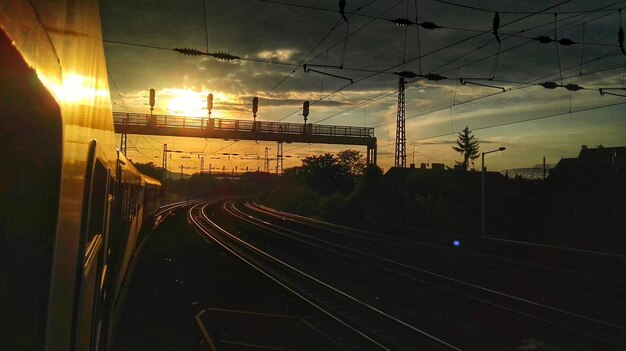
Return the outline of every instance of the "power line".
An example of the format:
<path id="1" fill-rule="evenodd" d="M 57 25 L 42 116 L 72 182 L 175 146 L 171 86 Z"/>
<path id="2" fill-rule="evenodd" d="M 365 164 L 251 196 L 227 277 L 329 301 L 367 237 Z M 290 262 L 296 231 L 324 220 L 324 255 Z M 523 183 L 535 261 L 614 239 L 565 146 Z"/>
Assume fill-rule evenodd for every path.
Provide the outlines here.
<path id="1" fill-rule="evenodd" d="M 207 53 L 209 50 L 208 30 L 207 18 L 206 11 L 206 7 L 205 0 L 203 0 L 203 7 L 205 30 L 206 48 Z"/>
<path id="2" fill-rule="evenodd" d="M 622 102 L 599 106 L 586 108 L 574 111 L 570 111 L 542 116 L 516 121 L 508 122 L 481 127 L 472 129 L 473 130 L 484 130 L 488 129 L 495 128 L 517 124 L 522 123 L 539 120 L 557 117 L 566 115 L 573 114 L 595 110 L 599 109 L 612 107 L 622 105 L 626 105 L 626 102 Z M 452 135 L 457 133 L 455 132 L 451 133 L 443 134 L 442 135 L 430 137 L 411 140 L 412 141 L 419 141 L 431 139 L 447 135 Z"/>
<path id="3" fill-rule="evenodd" d="M 154 158 L 148 156 L 139 150 L 134 144 L 130 138 L 127 139 L 127 140 L 135 150 L 137 152 L 146 158 L 151 160 Z"/>
<path id="4" fill-rule="evenodd" d="M 327 120 L 340 115 L 354 110 L 382 99 L 392 94 L 398 93 L 396 89 L 390 91 L 382 93 L 376 96 L 365 101 L 363 101 L 357 104 L 352 106 L 349 108 L 330 115 L 324 117 L 316 121 L 315 123 L 319 123 L 323 121 Z"/>
<path id="5" fill-rule="evenodd" d="M 297 67 L 297 64 L 284 62 L 250 58 L 236 56 L 228 53 L 220 52 L 215 53 L 205 52 L 199 50 L 187 48 L 169 48 L 135 43 L 103 39 L 103 42 L 108 43 L 130 46 L 170 51 L 174 51 L 187 56 L 211 56 L 219 60 L 228 61 L 236 60 L 247 61 L 270 64 Z"/>
<path id="6" fill-rule="evenodd" d="M 491 33 L 491 29 L 472 36 L 423 54 L 404 63 L 394 65 L 384 70 L 373 73 L 367 76 L 363 77 L 343 86 L 328 94 L 319 100 L 313 102 L 312 105 L 317 103 L 343 90 L 349 86 L 353 85 L 378 75 L 399 67 L 403 65 L 425 57 L 455 46 L 488 33 Z M 573 0 L 565 0 L 541 10 L 506 23 L 500 26 L 500 28 L 513 24 L 536 14 L 544 12 L 572 1 Z M 281 121 L 289 117 L 294 115 L 300 111 L 300 109 L 288 115 L 287 115 L 277 121 Z"/>
<path id="7" fill-rule="evenodd" d="M 339 19 L 335 24 L 325 36 L 316 44 L 300 62 L 298 66 L 294 70 L 284 77 L 269 90 L 265 95 L 268 95 L 279 86 L 287 79 L 293 75 L 305 62 L 308 58 L 332 33 L 339 25 L 343 23 L 343 19 Z M 328 51 L 336 46 L 344 40 L 351 36 L 362 29 L 366 26 L 373 22 L 372 20 L 365 25 L 356 30 L 351 34 L 347 35 L 344 39 L 339 41 L 331 46 L 327 48 L 319 54 L 308 61 L 310 63 L 324 53 Z M 372 4 L 378 0 L 374 0 L 361 7 L 351 14 L 348 18 L 354 15 L 359 11 L 364 8 Z M 400 1 L 380 15 L 381 16 L 392 9 L 399 5 L 403 0 Z M 267 0 L 257 0 L 260 1 L 269 1 Z"/>
<path id="8" fill-rule="evenodd" d="M 457 60 L 494 43 L 493 38 L 491 38 L 485 43 L 463 55 L 445 63 L 432 70 L 433 71 L 438 71 L 444 67 Z M 491 58 L 497 54 L 492 54 L 480 59 L 455 67 L 449 69 L 440 73 L 445 73 L 472 65 L 490 58 Z M 531 39 L 526 42 L 518 44 L 510 48 L 503 50 L 498 54 L 501 54 L 520 48 L 536 41 L 535 38 L 526 38 Z M 517 33 L 526 32 L 546 26 L 554 24 L 554 21 L 550 21 L 543 24 L 517 31 Z M 558 20 L 559 22 L 568 20 L 576 17 L 580 17 L 574 20 L 575 22 L 595 13 L 590 13 L 581 17 L 580 15 L 575 15 Z M 572 23 L 571 22 L 563 25 L 558 33 L 560 33 L 574 28 L 577 26 L 570 27 L 566 27 Z M 610 14 L 604 14 L 599 17 L 593 19 L 587 22 L 589 23 L 607 16 Z M 502 40 L 504 41 L 510 37 L 522 37 L 524 36 L 501 34 L 508 37 Z M 595 10 L 603 9 L 605 7 L 611 6 L 622 1 L 617 1 L 615 2 Z M 541 35 L 548 35 L 545 33 Z"/>
<path id="9" fill-rule="evenodd" d="M 520 84 L 505 91 L 500 91 L 492 93 L 460 102 L 455 102 L 454 104 L 429 110 L 406 117 L 406 119 L 410 119 L 449 109 L 461 105 L 473 102 L 494 96 L 503 94 L 507 92 L 515 91 L 532 87 L 537 85 L 537 81 L 549 79 L 559 73 L 550 73 L 550 74 L 539 77 L 527 82 L 518 82 L 495 80 L 497 82 L 507 82 L 516 84 Z M 583 64 L 594 62 L 610 57 L 615 56 L 619 54 L 619 49 L 613 52 L 584 62 Z M 580 75 L 581 76 L 589 75 L 623 67 L 620 65 L 615 65 L 607 68 L 599 69 L 594 71 L 586 72 Z M 378 127 L 392 124 L 396 121 L 388 121 L 376 125 L 373 127 Z M 572 69 L 578 67 L 578 65 L 570 66 L 566 70 Z"/>
<path id="10" fill-rule="evenodd" d="M 522 120 L 502 123 L 490 125 L 484 127 L 474 128 L 472 129 L 473 131 L 490 129 L 533 121 L 552 118 L 566 115 L 571 114 L 575 114 L 605 108 L 613 107 L 621 105 L 626 105 L 626 102 L 622 102 L 599 106 L 586 108 L 574 111 L 570 111 L 541 116 Z M 417 139 L 407 140 L 407 142 L 416 142 L 444 137 L 445 136 L 456 135 L 456 132 L 449 132 L 451 133 L 446 133 Z M 382 148 L 394 145 L 394 143 L 390 143 L 385 145 L 379 146 L 379 149 Z"/>
<path id="11" fill-rule="evenodd" d="M 492 13 L 497 12 L 503 14 L 531 14 L 534 12 L 522 11 L 508 11 L 494 10 L 488 9 L 467 5 L 455 3 L 449 1 L 441 0 L 434 0 L 434 1 L 458 7 Z M 578 11 L 560 11 L 554 13 L 561 14 L 575 14 L 586 13 L 596 11 L 594 10 L 582 10 Z M 617 10 L 619 9 L 607 9 L 601 11 L 608 12 Z"/>
<path id="12" fill-rule="evenodd" d="M 133 111 L 129 109 L 126 105 L 122 96 L 112 75 L 108 69 L 107 68 L 107 72 L 109 76 L 110 77 L 115 89 L 121 100 L 123 108 L 130 112 L 134 112 Z"/>

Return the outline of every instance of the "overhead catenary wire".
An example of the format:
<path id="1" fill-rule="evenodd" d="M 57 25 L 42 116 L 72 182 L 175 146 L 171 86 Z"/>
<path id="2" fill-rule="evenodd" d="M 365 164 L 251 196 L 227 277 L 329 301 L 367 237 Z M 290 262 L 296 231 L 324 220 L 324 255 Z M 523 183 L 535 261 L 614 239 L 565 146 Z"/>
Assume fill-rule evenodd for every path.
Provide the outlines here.
<path id="1" fill-rule="evenodd" d="M 368 104 L 370 104 L 382 99 L 390 95 L 397 93 L 396 89 L 389 91 L 379 94 L 374 97 L 364 101 L 358 103 L 346 109 L 318 119 L 315 123 L 319 123 L 338 116 L 348 112 L 352 111 Z"/>
<path id="2" fill-rule="evenodd" d="M 485 47 L 494 43 L 493 38 L 490 39 L 476 48 L 459 56 L 452 60 L 442 64 L 433 70 L 435 72 L 439 71 L 444 67 Z M 487 56 L 444 71 L 440 72 L 444 74 L 460 68 L 464 68 L 488 59 L 494 57 L 495 53 Z M 530 44 L 536 41 L 530 37 L 525 37 L 528 41 L 516 45 L 500 52 L 500 54 L 508 52 Z M 575 15 L 560 19 L 556 22 L 565 21 L 571 19 L 575 19 L 576 22 L 581 19 L 594 14 L 595 13 L 587 13 L 582 15 Z M 526 32 L 553 24 L 553 20 L 539 25 L 518 31 L 518 33 L 522 32 Z M 569 27 L 572 23 L 568 23 L 561 26 L 559 33 L 575 28 L 577 26 Z M 610 13 L 606 13 L 588 21 L 588 23 L 606 17 Z M 603 7 L 611 6 L 616 3 L 622 1 L 617 1 L 613 3 Z M 506 38 L 513 36 L 514 38 L 515 35 L 511 35 Z M 583 18 L 576 18 L 580 16 Z"/>
<path id="3" fill-rule="evenodd" d="M 505 92 L 501 91 L 491 93 L 464 101 L 460 102 L 455 102 L 454 105 L 449 105 L 432 109 L 412 115 L 406 116 L 406 120 L 418 117 L 441 111 L 457 106 L 473 102 L 494 96 L 504 94 Z M 537 85 L 537 82 L 547 79 L 559 73 L 550 73 L 550 74 L 539 77 L 527 82 L 515 82 L 507 81 L 512 83 L 519 84 L 518 86 L 508 89 L 506 93 L 514 91 L 529 88 Z M 607 68 L 597 70 L 583 73 L 583 76 L 594 74 L 613 69 L 622 68 L 622 65 L 616 66 L 615 65 Z M 620 51 L 615 51 L 590 60 L 583 63 L 588 63 L 595 62 L 599 60 L 617 55 Z M 379 127 L 395 123 L 395 121 L 388 121 L 376 125 L 373 127 Z M 576 68 L 578 66 L 574 65 L 566 69 Z"/>
<path id="4" fill-rule="evenodd" d="M 190 48 L 169 48 L 157 46 L 115 40 L 103 39 L 103 42 L 107 43 L 130 46 L 177 52 L 186 56 L 211 56 L 219 60 L 230 61 L 239 60 L 278 65 L 297 67 L 298 65 L 294 63 L 257 59 L 246 57 L 242 57 L 223 52 L 212 53 Z"/>
<path id="5" fill-rule="evenodd" d="M 206 9 L 206 5 L 205 0 L 202 0 L 203 6 L 203 11 L 204 17 L 203 15 L 204 21 L 205 30 L 206 48 L 206 52 L 209 52 L 209 47 L 208 28 L 207 18 Z"/>
<path id="6" fill-rule="evenodd" d="M 418 53 L 418 57 L 421 57 L 422 56 L 421 53 Z M 582 65 L 580 65 L 581 71 L 582 74 Z M 416 26 L 417 29 L 418 27 L 418 33 L 419 31 L 419 26 Z M 581 63 L 582 61 L 582 53 L 581 55 Z M 421 59 L 419 61 L 421 66 Z M 416 8 L 416 12 L 417 12 L 417 6 Z M 416 13 L 416 18 L 417 18 L 417 14 Z M 372 73 L 374 72 L 372 71 L 371 71 Z M 584 44 L 584 39 L 583 42 Z M 348 69 L 350 68 L 345 68 Z M 421 75 L 421 70 L 420 73 Z M 341 112 L 344 113 L 346 112 Z M 207 51 L 208 53 L 208 50 Z"/>
<path id="7" fill-rule="evenodd" d="M 346 87 L 353 84 L 355 82 L 352 82 L 335 91 L 322 97 L 318 100 L 311 103 L 313 105 L 342 90 Z M 354 31 L 347 36 L 349 37 L 357 33 L 372 23 L 376 19 L 372 19 L 372 20 L 368 22 Z M 396 7 L 405 0 L 400 0 L 379 15 L 382 16 Z M 298 113 L 302 109 L 298 109 L 290 114 L 283 117 L 276 121 L 281 121 Z M 341 40 L 325 49 L 329 50 L 340 44 L 343 41 Z M 321 55 L 321 53 L 316 56 L 307 62 L 310 62 L 315 59 Z M 372 72 L 371 70 L 358 70 L 361 71 L 367 71 Z"/>
<path id="8" fill-rule="evenodd" d="M 341 19 L 336 21 L 336 22 L 330 30 L 305 56 L 292 71 L 277 82 L 265 95 L 268 95 L 277 88 L 285 81 L 295 73 L 305 63 L 308 58 L 339 26 L 344 21 Z M 276 1 L 268 0 L 256 0 L 259 1 L 292 6 L 307 8 L 312 8 L 309 6 L 303 6 L 285 3 Z M 354 15 L 359 11 L 378 1 L 379 0 L 373 0 L 368 3 L 360 7 L 353 12 L 349 14 L 348 18 Z M 335 10 L 329 10 L 327 11 L 335 12 Z M 314 59 L 320 56 L 318 54 Z M 330 49 L 326 49 L 327 52 Z"/>
<path id="9" fill-rule="evenodd" d="M 545 115 L 521 120 L 494 124 L 482 127 L 473 128 L 472 131 L 484 130 L 489 129 L 502 127 L 517 124 L 546 119 L 572 114 L 591 111 L 600 109 L 614 107 L 622 105 L 626 105 L 626 102 L 620 102 L 618 103 L 606 104 L 606 105 L 590 107 L 582 109 Z M 413 143 L 426 140 L 434 139 L 446 136 L 455 135 L 457 132 L 450 132 L 426 137 L 408 140 L 406 141 Z M 382 148 L 395 145 L 391 143 L 389 144 L 382 145 L 378 148 Z"/>
<path id="10" fill-rule="evenodd" d="M 322 99 L 312 103 L 313 104 L 317 103 L 343 90 L 349 86 L 353 85 L 383 73 L 386 73 L 403 65 L 404 63 L 400 63 L 379 71 L 358 79 L 351 83 L 341 87 L 328 94 Z M 444 50 L 488 33 L 492 33 L 492 29 L 480 33 L 433 50 L 410 60 L 406 62 L 409 63 Z M 550 6 L 544 9 L 508 22 L 500 26 L 500 28 L 516 23 L 533 15 L 539 13 L 544 12 L 572 1 L 573 0 L 565 0 Z M 281 121 L 289 117 L 294 115 L 300 111 L 300 109 L 285 116 L 277 121 Z"/>
<path id="11" fill-rule="evenodd" d="M 110 71 L 107 68 L 107 72 L 119 97 L 122 103 L 122 107 L 128 111 L 130 112 L 134 112 L 132 110 L 127 107 L 124 100 L 122 95 L 121 94 L 119 89 L 118 88 L 114 78 L 113 77 Z"/>
<path id="12" fill-rule="evenodd" d="M 555 38 L 554 40 L 556 49 L 556 53 L 559 70 L 561 85 L 563 85 L 563 78 L 562 73 L 561 62 L 559 52 L 559 47 L 557 39 L 557 16 L 558 16 L 555 12 L 554 17 L 554 34 Z"/>
<path id="13" fill-rule="evenodd" d="M 490 9 L 481 8 L 479 7 L 456 3 L 444 0 L 433 0 L 437 2 L 454 6 L 469 9 L 480 11 L 494 13 L 492 12 L 497 12 L 507 14 L 531 14 L 534 12 L 526 11 L 506 11 Z M 579 11 L 560 11 L 555 13 L 562 14 L 571 14 L 586 13 L 594 10 L 581 10 Z M 606 9 L 605 12 L 610 12 L 616 9 Z"/>

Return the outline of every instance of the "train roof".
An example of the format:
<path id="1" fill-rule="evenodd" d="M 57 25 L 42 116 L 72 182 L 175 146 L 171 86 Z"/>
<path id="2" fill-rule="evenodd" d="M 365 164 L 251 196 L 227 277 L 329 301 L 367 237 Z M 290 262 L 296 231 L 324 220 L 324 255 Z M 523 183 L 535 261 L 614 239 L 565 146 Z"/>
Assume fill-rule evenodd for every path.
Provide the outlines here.
<path id="1" fill-rule="evenodd" d="M 158 180 L 149 176 L 142 174 L 142 185 L 147 186 L 159 187 L 161 186 L 161 182 Z"/>

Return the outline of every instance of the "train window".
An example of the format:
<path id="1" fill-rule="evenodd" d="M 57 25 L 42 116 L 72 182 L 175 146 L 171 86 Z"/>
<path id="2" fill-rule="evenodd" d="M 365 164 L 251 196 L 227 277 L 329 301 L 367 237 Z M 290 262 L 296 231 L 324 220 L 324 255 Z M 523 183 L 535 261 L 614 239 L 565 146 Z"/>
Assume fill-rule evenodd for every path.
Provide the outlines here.
<path id="1" fill-rule="evenodd" d="M 95 164 L 91 187 L 89 215 L 88 229 L 86 235 L 85 245 L 89 244 L 95 235 L 99 234 L 103 234 L 104 223 L 106 214 L 106 207 L 108 195 L 108 174 L 107 169 L 100 161 L 96 161 Z"/>

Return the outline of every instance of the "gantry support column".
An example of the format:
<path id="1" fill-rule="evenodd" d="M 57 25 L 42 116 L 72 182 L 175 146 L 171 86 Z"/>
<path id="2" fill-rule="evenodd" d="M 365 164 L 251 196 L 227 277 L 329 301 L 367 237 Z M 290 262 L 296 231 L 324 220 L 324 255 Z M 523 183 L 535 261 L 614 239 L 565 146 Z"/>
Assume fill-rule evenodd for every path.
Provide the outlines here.
<path id="1" fill-rule="evenodd" d="M 374 145 L 367 145 L 367 164 L 377 164 L 377 144 L 372 144 Z"/>
<path id="2" fill-rule="evenodd" d="M 399 84 L 398 96 L 397 117 L 395 155 L 395 159 L 394 166 L 397 167 L 406 168 L 406 140 L 405 117 L 405 82 L 404 77 L 399 77 Z"/>

